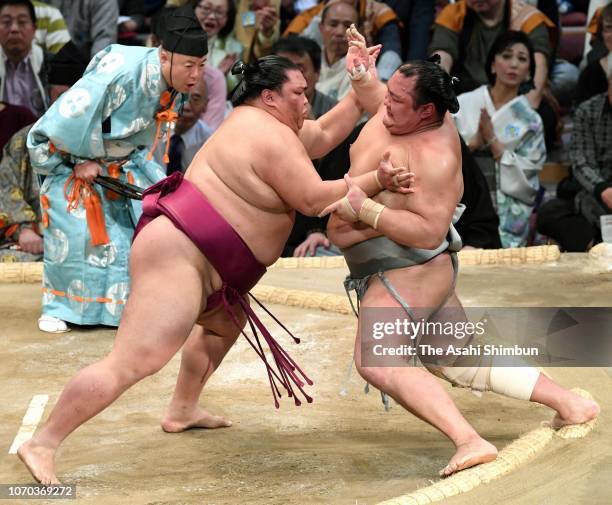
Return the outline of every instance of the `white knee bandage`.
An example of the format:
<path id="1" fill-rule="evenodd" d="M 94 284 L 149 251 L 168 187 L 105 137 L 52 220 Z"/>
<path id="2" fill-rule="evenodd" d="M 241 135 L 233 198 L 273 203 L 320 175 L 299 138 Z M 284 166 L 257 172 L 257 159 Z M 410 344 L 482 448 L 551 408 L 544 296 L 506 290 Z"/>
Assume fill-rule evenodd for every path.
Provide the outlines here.
<path id="1" fill-rule="evenodd" d="M 449 381 L 455 385 L 468 388 L 475 392 L 491 391 L 521 400 L 529 400 L 539 376 L 539 370 L 533 367 L 525 366 L 505 367 L 483 366 L 481 367 L 443 367 L 436 370 L 430 368 L 431 372 Z"/>
<path id="2" fill-rule="evenodd" d="M 490 390 L 517 399 L 526 400 L 530 399 L 534 388 L 540 374 L 539 370 L 533 367 L 526 366 L 516 367 L 498 367 L 492 366 L 490 374 Z"/>
<path id="3" fill-rule="evenodd" d="M 469 388 L 475 392 L 481 392 L 489 390 L 488 386 L 490 367 L 460 367 L 444 367 L 439 369 L 439 373 L 434 373 L 442 378 L 447 380 L 457 386 Z"/>

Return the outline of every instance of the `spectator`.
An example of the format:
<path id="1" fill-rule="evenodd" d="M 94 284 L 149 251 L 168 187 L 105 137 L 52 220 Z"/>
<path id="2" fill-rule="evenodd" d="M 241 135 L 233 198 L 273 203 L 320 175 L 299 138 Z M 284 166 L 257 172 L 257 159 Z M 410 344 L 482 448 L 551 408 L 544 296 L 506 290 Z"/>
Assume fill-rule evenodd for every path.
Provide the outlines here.
<path id="1" fill-rule="evenodd" d="M 403 23 L 404 33 L 403 39 L 406 46 L 403 53 L 405 60 L 418 60 L 427 58 L 427 47 L 429 43 L 431 26 L 434 20 L 435 4 L 435 0 L 386 0 L 385 3 L 389 5 Z"/>
<path id="2" fill-rule="evenodd" d="M 3 125 L 0 129 L 0 149 L 1 151 L 13 134 L 25 126 L 31 124 L 36 120 L 36 116 L 26 107 L 11 105 L 0 101 L 0 125 Z M 0 162 L 2 158 L 2 155 L 0 151 Z"/>
<path id="3" fill-rule="evenodd" d="M 119 14 L 118 2 L 114 0 L 47 0 L 48 3 L 58 8 L 66 20 L 72 40 L 79 49 L 92 57 L 109 45 L 117 42 L 117 26 Z"/>
<path id="4" fill-rule="evenodd" d="M 331 0 L 322 11 L 320 29 L 323 41 L 322 59 L 320 76 L 316 86 L 317 90 L 337 100 L 341 100 L 351 89 L 351 82 L 348 74 L 345 69 L 345 61 L 348 48 L 348 43 L 346 37 L 346 31 L 351 25 L 357 23 L 358 15 L 354 7 L 342 0 Z"/>
<path id="5" fill-rule="evenodd" d="M 551 40 L 551 50 L 549 80 L 550 91 L 559 104 L 569 108 L 572 104 L 580 73 L 578 67 L 572 63 L 558 57 L 559 39 Z M 537 0 L 536 4 L 531 1 L 530 2 L 556 26 L 557 33 L 561 33 L 560 6 L 558 0 Z"/>
<path id="6" fill-rule="evenodd" d="M 36 30 L 35 39 L 37 44 L 46 52 L 56 54 L 65 44 L 71 40 L 64 18 L 61 13 L 57 8 L 42 2 L 34 0 L 32 3 L 35 9 L 36 23 Z"/>
<path id="7" fill-rule="evenodd" d="M 204 123 L 214 131 L 218 128 L 228 112 L 231 108 L 230 102 L 226 99 L 227 93 L 227 89 L 225 77 L 219 69 L 207 64 L 204 70 L 204 79 L 206 82 L 208 101 L 206 111 L 200 116 Z"/>
<path id="8" fill-rule="evenodd" d="M 310 106 L 310 119 L 317 119 L 333 107 L 338 101 L 316 90 L 316 84 L 319 80 L 321 65 L 321 50 L 317 43 L 310 39 L 304 37 L 294 36 L 289 36 L 281 39 L 275 43 L 272 49 L 272 53 L 289 59 L 295 63 L 299 67 L 303 74 L 307 84 L 305 94 Z"/>
<path id="9" fill-rule="evenodd" d="M 302 12 L 317 6 L 318 0 L 281 0 L 281 32 L 285 32 L 286 29 L 296 16 Z"/>
<path id="10" fill-rule="evenodd" d="M 33 124 L 31 123 L 13 135 L 4 149 L 4 155 L 0 164 L 0 261 L 36 261 L 42 259 L 42 217 L 40 209 L 38 179 L 33 172 L 26 146 L 26 137 Z M 69 41 L 51 60 L 49 66 L 49 95 L 52 103 L 80 78 L 86 67 L 88 60 Z"/>
<path id="11" fill-rule="evenodd" d="M 234 32 L 236 37 L 245 49 L 243 56 L 244 62 L 250 62 L 255 58 L 259 58 L 270 54 L 271 48 L 274 42 L 279 39 L 280 31 L 280 0 L 240 0 L 238 6 L 238 10 L 234 26 Z"/>
<path id="12" fill-rule="evenodd" d="M 493 194 L 492 199 L 496 206 L 500 221 L 500 236 L 503 247 L 518 247 L 527 245 L 530 220 L 539 186 L 538 176 L 546 157 L 542 121 L 525 96 L 519 93 L 522 85 L 532 85 L 535 68 L 534 49 L 527 35 L 522 32 L 509 31 L 495 39 L 487 57 L 485 70 L 491 87 L 485 85 L 458 97 L 460 109 L 455 118 L 457 129 L 472 151 L 476 154 Z"/>
<path id="13" fill-rule="evenodd" d="M 316 7 L 300 14 L 289 26 L 284 34 L 297 33 L 317 41 L 323 47 L 324 43 L 320 27 L 323 9 L 338 1 L 343 2 L 354 7 L 357 13 L 357 24 L 364 35 L 368 45 L 382 44 L 382 50 L 377 65 L 379 77 L 383 80 L 387 80 L 402 62 L 401 55 L 402 51 L 398 19 L 394 11 L 387 5 L 382 2 L 371 0 L 326 0 Z"/>
<path id="14" fill-rule="evenodd" d="M 119 12 L 118 34 L 117 37 L 120 43 L 128 45 L 142 45 L 141 39 L 137 35 L 145 29 L 145 6 L 143 0 L 118 0 Z"/>
<path id="15" fill-rule="evenodd" d="M 304 11 L 313 7 L 317 5 L 317 0 L 291 0 L 283 3 L 288 3 L 293 5 L 293 8 L 296 15 Z"/>
<path id="16" fill-rule="evenodd" d="M 547 145 L 552 146 L 557 135 L 558 113 L 558 105 L 547 90 L 549 66 L 552 50 L 556 43 L 557 33 L 556 26 L 540 11 L 520 0 L 460 0 L 456 3 L 447 5 L 436 18 L 432 41 L 429 48 L 430 53 L 436 53 L 441 56 L 443 68 L 459 78 L 458 93 L 469 91 L 487 83 L 487 70 L 482 65 L 495 39 L 509 29 L 522 31 L 526 33 L 532 43 L 535 53 L 535 75 L 532 76 L 535 86 L 527 95 L 532 107 L 538 111 L 544 122 Z M 546 100 L 542 101 L 546 93 Z"/>
<path id="17" fill-rule="evenodd" d="M 161 166 L 165 165 L 167 176 L 177 171 L 184 173 L 201 147 L 214 131 L 199 118 L 206 109 L 208 101 L 206 83 L 204 79 L 200 79 L 190 91 L 189 99 L 185 104 L 176 123 L 173 135 L 170 140 L 169 155 L 169 160 L 167 164 L 163 162 L 164 146 L 158 145 L 155 154 L 155 159 Z"/>
<path id="18" fill-rule="evenodd" d="M 558 198 L 548 202 L 538 212 L 537 227 L 538 231 L 554 239 L 567 252 L 582 252 L 588 250 L 595 243 L 601 241 L 600 215 L 612 213 L 612 135 L 612 69 L 608 68 L 608 91 L 597 95 L 582 103 L 575 111 L 572 140 L 569 151 L 572 168 L 572 179 L 560 183 L 557 193 Z"/>
<path id="19" fill-rule="evenodd" d="M 608 50 L 605 45 L 603 38 L 602 21 L 602 15 L 603 11 L 606 6 L 605 2 L 599 2 L 591 1 L 589 4 L 589 13 L 594 8 L 592 7 L 598 3 L 603 4 L 595 9 L 592 16 L 588 23 L 586 38 L 590 40 L 590 44 L 585 44 L 586 62 L 591 63 L 598 60 L 607 54 Z"/>
<path id="20" fill-rule="evenodd" d="M 171 1 L 166 2 L 166 0 L 143 0 L 145 16 L 150 18 L 156 15 L 159 11 L 163 9 L 166 4 L 170 5 Z"/>
<path id="21" fill-rule="evenodd" d="M 612 3 L 609 3 L 601 12 L 598 18 L 597 40 L 600 40 L 605 51 L 599 59 L 595 59 L 589 63 L 581 73 L 576 93 L 576 103 L 579 104 L 595 95 L 606 91 L 608 85 L 607 80 L 607 73 L 612 63 Z"/>
<path id="22" fill-rule="evenodd" d="M 33 44 L 36 28 L 36 19 L 33 4 L 28 0 L 0 0 L 0 100 L 15 105 L 20 105 L 28 108 L 32 113 L 38 117 L 46 110 L 48 102 L 45 87 L 46 80 L 43 50 L 37 44 Z"/>
<path id="23" fill-rule="evenodd" d="M 192 0 L 191 4 L 202 27 L 208 36 L 208 63 L 222 71 L 225 76 L 227 85 L 227 92 L 231 91 L 238 83 L 238 79 L 229 72 L 232 66 L 244 52 L 244 48 L 234 35 L 234 26 L 236 15 L 236 8 L 233 0 Z"/>

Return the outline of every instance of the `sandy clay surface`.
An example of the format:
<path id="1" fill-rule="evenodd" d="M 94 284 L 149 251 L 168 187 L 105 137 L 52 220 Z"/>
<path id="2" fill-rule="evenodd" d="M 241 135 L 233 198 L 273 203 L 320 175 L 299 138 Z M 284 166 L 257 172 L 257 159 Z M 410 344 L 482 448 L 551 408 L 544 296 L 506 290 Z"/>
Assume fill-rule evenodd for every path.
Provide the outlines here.
<path id="1" fill-rule="evenodd" d="M 234 422 L 233 428 L 169 435 L 161 431 L 159 422 L 174 385 L 179 362 L 176 357 L 162 372 L 139 383 L 108 409 L 73 434 L 60 449 L 57 472 L 64 483 L 77 485 L 78 501 L 54 501 L 49 503 L 156 505 L 169 504 L 372 504 L 430 485 L 453 452 L 452 444 L 443 436 L 396 405 L 388 413 L 382 409 L 378 393 L 363 394 L 364 383 L 353 371 L 346 398 L 339 395 L 352 354 L 356 318 L 273 305 L 268 307 L 303 340 L 296 346 L 277 328 L 272 332 L 314 380 L 314 403 L 297 408 L 285 396 L 279 410 L 275 410 L 263 366 L 245 341 L 241 338 L 203 392 L 201 404 L 210 411 L 223 414 Z M 104 356 L 112 345 L 114 331 L 107 329 L 76 329 L 64 335 L 45 335 L 35 328 L 40 309 L 40 287 L 33 284 L 0 284 L 0 449 L 0 484 L 30 482 L 29 474 L 9 449 L 33 394 L 49 394 L 46 417 L 66 381 L 82 367 Z M 609 368 L 555 368 L 547 371 L 565 386 L 579 386 L 591 392 L 604 409 L 595 430 L 584 439 L 569 441 L 556 438 L 530 461 L 507 476 L 444 502 L 451 505 L 526 504 L 612 504 L 612 472 L 612 383 Z M 467 305 L 512 305 L 609 306 L 612 299 L 612 274 L 587 271 L 584 256 L 566 256 L 552 265 L 463 268 L 457 291 Z M 500 449 L 553 416 L 547 408 L 486 393 L 481 399 L 457 387 L 449 392 L 474 427 Z M 343 270 L 295 270 L 271 270 L 261 283 L 283 287 L 342 293 Z"/>

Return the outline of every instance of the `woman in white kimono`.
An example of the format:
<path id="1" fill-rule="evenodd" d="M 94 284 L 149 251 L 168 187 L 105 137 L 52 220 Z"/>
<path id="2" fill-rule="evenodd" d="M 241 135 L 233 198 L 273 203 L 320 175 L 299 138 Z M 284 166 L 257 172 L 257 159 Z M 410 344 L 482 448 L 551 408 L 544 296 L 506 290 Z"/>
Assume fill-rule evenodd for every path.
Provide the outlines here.
<path id="1" fill-rule="evenodd" d="M 530 105 L 524 93 L 530 89 L 535 70 L 534 51 L 528 38 L 523 32 L 509 31 L 497 37 L 487 57 L 486 70 L 490 83 L 458 97 L 460 109 L 455 118 L 457 129 L 478 160 L 492 191 L 492 198 L 500 219 L 500 235 L 503 247 L 518 247 L 526 245 L 529 231 L 529 223 L 539 186 L 538 175 L 546 158 L 543 125 L 539 115 Z"/>

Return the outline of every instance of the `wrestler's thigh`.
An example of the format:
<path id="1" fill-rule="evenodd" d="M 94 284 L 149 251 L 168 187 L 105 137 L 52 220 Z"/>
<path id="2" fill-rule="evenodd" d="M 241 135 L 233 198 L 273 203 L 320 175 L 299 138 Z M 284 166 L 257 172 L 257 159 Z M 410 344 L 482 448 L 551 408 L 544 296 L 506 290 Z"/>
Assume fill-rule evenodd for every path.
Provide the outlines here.
<path id="1" fill-rule="evenodd" d="M 428 321 L 430 330 L 423 332 L 419 335 L 419 344 L 431 346 L 438 349 L 447 349 L 451 346 L 457 350 L 471 343 L 471 332 L 466 325 L 468 319 L 464 309 L 459 299 L 453 291 L 444 304 L 438 311 L 431 315 Z M 441 359 L 434 355 L 424 356 L 419 355 L 424 365 L 431 371 L 431 366 L 447 366 L 456 362 L 457 358 L 453 354 L 449 355 L 444 353 Z M 452 326 L 454 332 L 449 331 L 449 322 Z M 436 325 L 436 323 L 441 323 L 441 325 Z"/>
<path id="2" fill-rule="evenodd" d="M 405 379 L 411 376 L 418 369 L 411 364 L 410 358 L 405 358 L 405 366 L 393 366 L 389 363 L 384 366 L 372 366 L 372 360 L 367 359 L 368 356 L 372 357 L 374 354 L 372 346 L 381 341 L 374 342 L 370 339 L 362 343 L 360 332 L 360 325 L 358 325 L 357 337 L 355 341 L 354 358 L 357 371 L 365 380 L 374 386 L 384 391 L 389 392 L 390 381 L 397 377 L 402 377 Z M 366 356 L 365 362 L 361 360 Z M 368 361 L 370 361 L 370 365 L 368 367 Z"/>
<path id="3" fill-rule="evenodd" d="M 442 305 L 438 307 L 438 309 L 430 315 L 429 320 L 431 322 L 440 322 L 463 323 L 467 322 L 467 316 L 465 310 L 455 292 L 454 289 L 449 295 L 447 292 L 447 296 Z"/>
<path id="4" fill-rule="evenodd" d="M 204 327 L 206 333 L 214 333 L 220 337 L 230 339 L 233 343 L 239 335 L 241 331 L 246 325 L 247 320 L 245 312 L 239 304 L 231 305 L 232 314 L 233 312 L 235 319 L 229 315 L 222 305 L 209 312 L 201 315 L 198 319 L 197 324 Z"/>
<path id="5" fill-rule="evenodd" d="M 173 226 L 155 226 L 156 220 L 145 227 L 134 243 L 130 257 L 131 291 L 118 330 L 114 350 L 116 354 L 125 355 L 125 359 L 151 360 L 158 363 L 169 360 L 186 340 L 203 308 L 203 302 L 208 291 L 203 260 L 198 258 L 190 246 L 190 241 Z"/>

